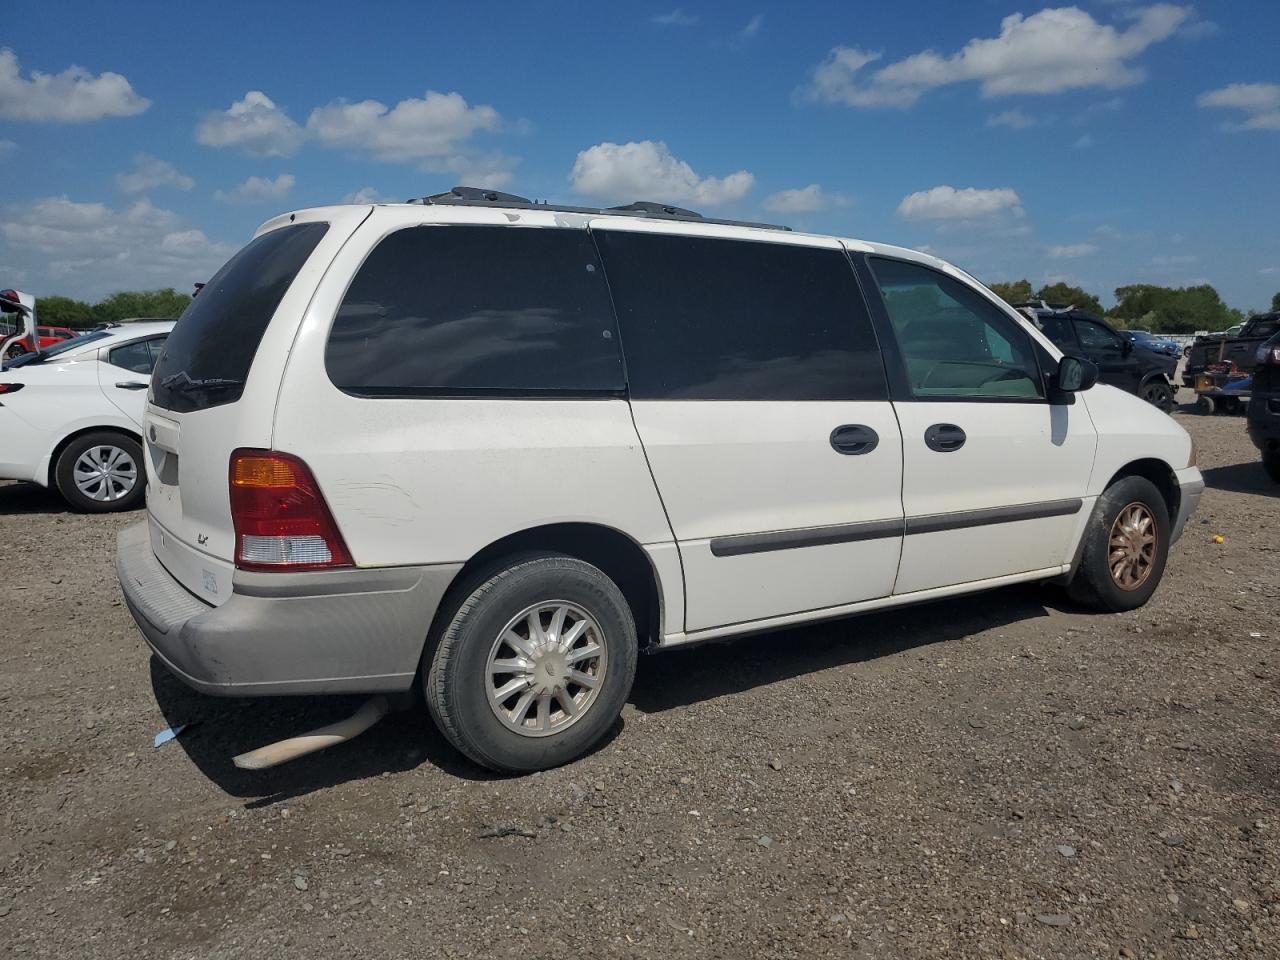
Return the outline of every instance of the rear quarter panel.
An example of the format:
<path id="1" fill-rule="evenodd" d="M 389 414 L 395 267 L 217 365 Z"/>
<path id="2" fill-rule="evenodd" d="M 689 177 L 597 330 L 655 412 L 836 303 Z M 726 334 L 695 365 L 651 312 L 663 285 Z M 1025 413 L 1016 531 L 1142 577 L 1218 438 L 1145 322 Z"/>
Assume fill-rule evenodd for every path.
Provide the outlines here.
<path id="1" fill-rule="evenodd" d="M 509 224 L 510 215 L 481 209 L 425 207 L 414 209 L 378 207 L 340 252 L 311 301 L 288 359 L 275 416 L 273 447 L 300 456 L 313 470 L 358 566 L 463 562 L 494 541 L 532 527 L 559 522 L 595 523 L 615 529 L 642 545 L 670 543 L 672 536 L 625 399 L 567 399 L 357 398 L 341 392 L 329 381 L 323 359 L 331 323 L 349 282 L 369 251 L 387 233 L 414 223 L 453 222 Z M 521 213 L 530 225 L 569 225 L 554 213 Z M 430 264 L 423 264 L 422 282 L 431 282 Z"/>

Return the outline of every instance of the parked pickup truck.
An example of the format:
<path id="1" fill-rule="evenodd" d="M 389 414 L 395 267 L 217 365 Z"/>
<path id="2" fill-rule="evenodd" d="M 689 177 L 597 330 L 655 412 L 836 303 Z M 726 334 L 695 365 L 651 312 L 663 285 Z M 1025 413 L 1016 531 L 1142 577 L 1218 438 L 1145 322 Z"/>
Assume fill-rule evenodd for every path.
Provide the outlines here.
<path id="1" fill-rule="evenodd" d="M 1260 346 L 1280 330 L 1280 312 L 1270 312 L 1251 316 L 1233 336 L 1229 330 L 1227 335 L 1213 334 L 1197 338 L 1190 348 L 1187 361 L 1182 374 L 1182 381 L 1185 386 L 1194 388 L 1197 376 L 1205 371 L 1211 364 L 1234 364 L 1241 373 L 1252 369 L 1255 363 L 1255 354 Z"/>
<path id="2" fill-rule="evenodd" d="M 1264 468 L 1273 481 L 1280 484 L 1280 332 L 1256 349 L 1251 397 L 1248 409 L 1247 429 L 1250 437 L 1261 453 Z"/>

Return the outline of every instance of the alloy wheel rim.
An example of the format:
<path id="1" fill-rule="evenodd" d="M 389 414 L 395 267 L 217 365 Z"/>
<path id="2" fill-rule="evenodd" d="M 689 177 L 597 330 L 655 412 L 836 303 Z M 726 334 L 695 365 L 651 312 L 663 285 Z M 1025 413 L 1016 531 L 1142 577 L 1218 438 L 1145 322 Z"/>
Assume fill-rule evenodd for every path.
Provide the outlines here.
<path id="1" fill-rule="evenodd" d="M 78 458 L 73 467 L 72 476 L 77 489 L 89 499 L 100 502 L 111 502 L 119 500 L 128 495 L 134 488 L 138 479 L 138 468 L 132 456 L 122 448 L 110 445 L 96 445 L 85 450 Z"/>
<path id="2" fill-rule="evenodd" d="M 560 733 L 579 721 L 594 706 L 602 686 L 608 665 L 607 645 L 596 618 L 577 604 L 562 600 L 550 600 L 531 605 L 512 617 L 493 642 L 486 662 L 485 689 L 490 708 L 506 728 L 522 736 L 542 737 Z"/>
<path id="3" fill-rule="evenodd" d="M 1108 567 L 1113 581 L 1120 589 L 1128 591 L 1136 590 L 1146 583 L 1154 568 L 1158 536 L 1156 520 L 1149 506 L 1140 502 L 1132 502 L 1124 507 L 1117 516 L 1112 526 L 1109 538 Z"/>

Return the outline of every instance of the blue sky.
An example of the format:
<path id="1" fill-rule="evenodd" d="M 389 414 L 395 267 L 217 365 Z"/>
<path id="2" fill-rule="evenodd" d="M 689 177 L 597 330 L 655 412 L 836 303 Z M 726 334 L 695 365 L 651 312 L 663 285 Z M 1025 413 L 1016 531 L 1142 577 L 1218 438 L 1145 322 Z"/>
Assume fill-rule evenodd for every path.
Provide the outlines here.
<path id="1" fill-rule="evenodd" d="M 1280 3 L 1214 0 L 1188 5 L 1095 0 L 1070 7 L 1002 0 L 921 3 L 633 4 L 225 3 L 199 10 L 172 3 L 91 4 L 7 1 L 0 65 L 0 284 L 94 299 L 116 289 L 189 285 L 208 276 L 266 218 L 289 209 L 354 198 L 406 199 L 471 181 L 542 199 L 607 204 L 658 198 L 720 216 L 748 218 L 929 249 L 988 281 L 1067 279 L 1104 295 L 1122 283 L 1213 283 L 1234 307 L 1263 307 L 1280 287 L 1280 195 L 1276 174 L 1280 143 Z"/>

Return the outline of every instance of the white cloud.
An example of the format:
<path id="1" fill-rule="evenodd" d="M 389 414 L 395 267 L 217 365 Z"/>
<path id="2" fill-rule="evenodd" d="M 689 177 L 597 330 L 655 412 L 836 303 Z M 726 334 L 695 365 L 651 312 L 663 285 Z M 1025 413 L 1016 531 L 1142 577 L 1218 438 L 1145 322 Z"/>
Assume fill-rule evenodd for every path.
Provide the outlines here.
<path id="1" fill-rule="evenodd" d="M 131 172 L 117 174 L 115 179 L 118 189 L 127 194 L 137 194 L 161 187 L 171 187 L 184 191 L 190 190 L 194 185 L 193 179 L 181 173 L 170 163 L 145 153 L 140 153 L 134 156 L 134 166 Z"/>
<path id="2" fill-rule="evenodd" d="M 445 161 L 463 154 L 465 141 L 478 131 L 498 129 L 502 119 L 493 107 L 485 105 L 470 106 L 460 94 L 428 91 L 422 99 L 404 99 L 391 108 L 378 101 L 367 100 L 356 103 L 337 101 L 311 111 L 306 126 L 308 133 L 324 146 L 368 152 L 377 159 L 389 162 Z"/>
<path id="3" fill-rule="evenodd" d="M 723 177 L 699 177 L 689 164 L 673 156 L 664 142 L 647 140 L 622 144 L 607 142 L 594 145 L 578 154 L 570 175 L 571 185 L 575 192 L 613 202 L 649 200 L 692 204 L 711 207 L 739 200 L 753 188 L 755 177 L 743 169 Z"/>
<path id="4" fill-rule="evenodd" d="M 21 77 L 17 56 L 11 49 L 0 49 L 0 118 L 10 120 L 72 123 L 98 120 L 103 118 L 132 116 L 143 112 L 149 107 L 150 101 L 138 95 L 124 76 L 111 72 L 94 75 L 79 66 L 72 66 L 58 74 L 48 74 L 33 70 L 28 80 Z"/>
<path id="5" fill-rule="evenodd" d="M 1021 217 L 1023 211 L 1019 195 L 1011 188 L 980 189 L 976 188 L 957 189 L 947 185 L 941 185 L 931 189 L 910 194 L 902 200 L 898 208 L 899 215 L 908 220 L 964 220 L 984 218 L 1003 213 Z"/>
<path id="6" fill-rule="evenodd" d="M 384 197 L 375 187 L 370 186 L 366 186 L 358 190 L 348 194 L 343 199 L 342 203 L 363 204 L 370 204 L 384 202 L 388 202 L 388 198 Z"/>
<path id="7" fill-rule="evenodd" d="M 1280 266 L 1271 266 L 1258 269 L 1258 273 L 1262 275 L 1272 275 L 1280 273 Z"/>
<path id="8" fill-rule="evenodd" d="M 1186 254 L 1188 255 L 1156 255 L 1151 258 L 1151 262 L 1152 266 L 1165 268 L 1185 266 L 1199 262 L 1199 257 L 1195 255 Z"/>
<path id="9" fill-rule="evenodd" d="M 1016 129 L 1024 129 L 1036 125 L 1038 121 L 1033 117 L 1020 110 L 1015 108 L 988 117 L 986 123 L 987 127 L 1006 126 Z"/>
<path id="10" fill-rule="evenodd" d="M 650 21 L 656 24 L 666 26 L 692 26 L 697 24 L 699 19 L 697 16 L 688 14 L 679 7 L 669 12 L 653 16 Z"/>
<path id="11" fill-rule="evenodd" d="M 1124 30 L 1096 22 L 1090 14 L 1076 7 L 1046 9 L 1027 17 L 1017 12 L 1002 19 L 999 37 L 971 39 L 961 50 L 947 57 L 927 49 L 862 76 L 863 67 L 881 58 L 881 54 L 848 47 L 836 47 L 814 71 L 812 82 L 803 92 L 808 98 L 860 107 L 909 107 L 931 89 L 964 82 L 978 82 L 984 98 L 1018 94 L 1049 94 L 1071 89 L 1095 87 L 1114 89 L 1139 83 L 1146 74 L 1131 62 L 1153 44 L 1167 39 L 1190 17 L 1190 8 L 1168 4 L 1158 4 L 1136 11 L 1133 24 Z"/>
<path id="12" fill-rule="evenodd" d="M 764 208 L 772 212 L 781 213 L 809 213 L 832 207 L 845 206 L 850 202 L 843 195 L 826 193 L 816 182 L 803 188 L 788 189 L 772 194 L 763 201 Z"/>
<path id="13" fill-rule="evenodd" d="M 117 210 L 99 202 L 77 202 L 64 197 L 51 197 L 5 208 L 0 215 L 0 231 L 4 261 L 28 275 L 26 282 L 38 297 L 56 292 L 93 300 L 117 290 L 170 286 L 187 291 L 193 282 L 207 279 L 234 251 L 234 246 L 210 241 L 201 231 L 184 226 L 176 213 L 155 207 L 145 198 Z"/>
<path id="14" fill-rule="evenodd" d="M 1196 101 L 1201 108 L 1223 108 L 1243 111 L 1245 120 L 1233 128 L 1238 130 L 1251 129 L 1280 130 L 1280 83 L 1234 83 L 1222 88 L 1204 93 Z"/>
<path id="15" fill-rule="evenodd" d="M 764 21 L 764 14 L 758 13 L 751 17 L 741 30 L 736 34 L 735 41 L 741 43 L 751 39 L 759 33 Z"/>
<path id="16" fill-rule="evenodd" d="M 282 200 L 292 190 L 296 181 L 292 174 L 282 174 L 273 179 L 256 176 L 251 176 L 228 192 L 219 191 L 214 195 L 220 201 L 236 204 L 251 204 Z"/>
<path id="17" fill-rule="evenodd" d="M 1095 141 L 1091 134 L 1087 133 L 1083 134 L 1073 142 L 1073 147 L 1076 149 L 1087 149 L 1093 146 Z"/>
<path id="18" fill-rule="evenodd" d="M 13 141 L 5 139 L 0 139 L 0 160 L 4 160 L 17 150 L 17 144 Z"/>
<path id="19" fill-rule="evenodd" d="M 1098 248 L 1095 244 L 1087 243 L 1074 243 L 1076 244 L 1052 245 L 1047 248 L 1047 253 L 1050 258 L 1057 259 L 1071 259 L 1090 255 L 1096 252 Z"/>
<path id="20" fill-rule="evenodd" d="M 208 114 L 198 125 L 196 135 L 198 142 L 208 146 L 237 148 L 253 156 L 264 157 L 290 157 L 302 144 L 307 133 L 265 94 L 252 89 L 240 100 L 235 102 L 225 111 Z"/>

